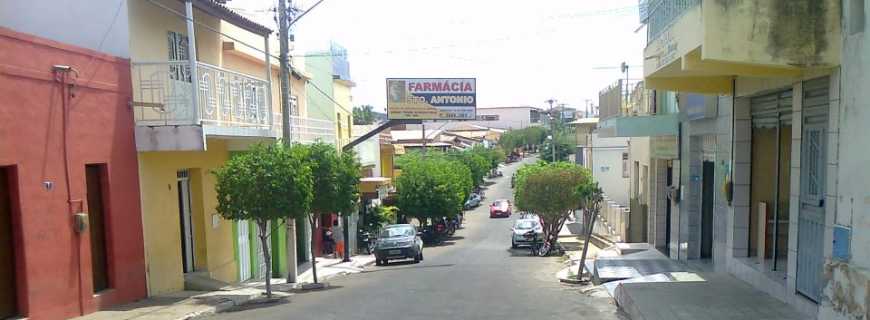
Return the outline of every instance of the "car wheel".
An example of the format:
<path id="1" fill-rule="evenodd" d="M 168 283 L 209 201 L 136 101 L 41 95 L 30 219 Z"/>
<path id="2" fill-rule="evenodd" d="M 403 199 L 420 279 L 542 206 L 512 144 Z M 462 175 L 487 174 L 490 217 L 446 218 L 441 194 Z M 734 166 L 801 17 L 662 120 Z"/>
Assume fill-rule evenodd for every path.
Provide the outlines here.
<path id="1" fill-rule="evenodd" d="M 516 243 L 515 240 L 512 239 L 511 246 L 512 250 L 513 249 L 519 248 L 518 247 Z"/>
<path id="2" fill-rule="evenodd" d="M 422 249 L 419 253 L 419 257 L 420 261 L 423 261 L 424 259 Z"/>
<path id="3" fill-rule="evenodd" d="M 375 263 L 377 267 L 378 266 L 383 266 L 384 264 L 382 260 L 380 259 L 376 259 Z"/>
<path id="4" fill-rule="evenodd" d="M 421 262 L 422 258 L 421 260 L 421 253 L 418 253 L 414 258 L 414 262 L 417 263 Z"/>

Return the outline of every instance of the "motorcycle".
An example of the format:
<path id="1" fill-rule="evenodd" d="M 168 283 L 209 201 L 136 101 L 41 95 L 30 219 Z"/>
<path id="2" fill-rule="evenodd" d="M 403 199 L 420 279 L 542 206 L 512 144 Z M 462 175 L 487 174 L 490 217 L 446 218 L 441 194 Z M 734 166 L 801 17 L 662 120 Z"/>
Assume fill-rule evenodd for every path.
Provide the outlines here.
<path id="1" fill-rule="evenodd" d="M 371 233 L 367 231 L 363 231 L 358 234 L 358 249 L 367 253 L 365 254 L 372 254 L 375 250 L 376 243 L 377 239 L 376 234 Z"/>
<path id="2" fill-rule="evenodd" d="M 441 244 L 444 240 L 442 236 L 436 231 L 436 227 L 433 225 L 423 227 L 421 234 L 421 238 L 424 244 L 433 245 Z"/>
<path id="3" fill-rule="evenodd" d="M 564 250 L 554 237 L 552 234 L 550 237 L 552 241 L 542 241 L 545 239 L 538 239 L 538 233 L 534 231 L 530 231 L 522 235 L 531 242 L 530 249 L 530 256 L 534 256 L 545 257 L 551 255 L 555 255 L 560 256 L 564 254 Z M 552 242 L 555 245 L 551 245 Z"/>

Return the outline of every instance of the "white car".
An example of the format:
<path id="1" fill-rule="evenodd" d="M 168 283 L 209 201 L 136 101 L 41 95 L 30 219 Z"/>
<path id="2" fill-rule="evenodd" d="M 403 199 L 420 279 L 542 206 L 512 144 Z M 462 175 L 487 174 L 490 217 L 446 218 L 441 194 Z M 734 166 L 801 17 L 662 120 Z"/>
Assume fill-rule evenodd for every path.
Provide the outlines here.
<path id="1" fill-rule="evenodd" d="M 511 248 L 517 248 L 522 245 L 530 245 L 531 241 L 524 236 L 529 232 L 534 231 L 539 241 L 542 237 L 543 231 L 542 227 L 537 217 L 530 219 L 517 219 L 511 229 Z"/>

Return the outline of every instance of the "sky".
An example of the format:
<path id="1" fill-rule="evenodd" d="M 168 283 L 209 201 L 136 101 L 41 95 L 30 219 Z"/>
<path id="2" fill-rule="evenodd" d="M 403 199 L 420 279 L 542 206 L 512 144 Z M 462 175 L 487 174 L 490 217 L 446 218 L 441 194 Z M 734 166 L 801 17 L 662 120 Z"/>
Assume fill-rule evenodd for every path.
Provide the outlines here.
<path id="1" fill-rule="evenodd" d="M 308 52 L 328 49 L 331 40 L 347 48 L 351 78 L 357 85 L 352 92 L 354 105 L 370 104 L 383 112 L 385 104 L 385 77 L 473 77 L 477 79 L 477 108 L 524 105 L 547 107 L 545 100 L 552 98 L 571 107 L 584 109 L 587 103 L 597 105 L 599 91 L 626 75 L 619 70 L 621 62 L 628 62 L 630 79 L 641 78 L 645 32 L 638 19 L 637 0 L 546 0 L 532 1 L 498 0 L 326 0 L 292 26 L 296 42 L 292 55 L 299 56 Z M 247 15 L 256 15 L 259 20 L 276 30 L 271 8 L 277 5 L 276 0 L 231 0 L 228 5 Z M 316 0 L 295 0 L 292 5 L 304 9 L 310 7 Z"/>

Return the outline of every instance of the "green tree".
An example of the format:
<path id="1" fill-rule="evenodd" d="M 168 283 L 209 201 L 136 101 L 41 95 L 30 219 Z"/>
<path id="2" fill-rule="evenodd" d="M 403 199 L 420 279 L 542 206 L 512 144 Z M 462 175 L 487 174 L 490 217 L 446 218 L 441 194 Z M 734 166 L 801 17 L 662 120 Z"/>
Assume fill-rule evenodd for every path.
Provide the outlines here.
<path id="1" fill-rule="evenodd" d="M 412 153 L 404 155 L 398 160 L 402 168 L 402 174 L 397 178 L 396 183 L 398 194 L 397 205 L 403 215 L 417 218 L 424 226 L 430 218 L 452 217 L 461 212 L 465 200 L 470 193 L 473 185 L 470 169 L 458 160 L 436 152 L 430 152 L 425 155 L 418 153 Z"/>
<path id="2" fill-rule="evenodd" d="M 469 150 L 465 150 L 458 152 L 451 153 L 452 159 L 459 161 L 469 169 L 473 186 L 476 187 L 481 185 L 491 168 L 490 161 L 485 154 L 480 150 L 475 150 L 471 149 Z"/>
<path id="3" fill-rule="evenodd" d="M 341 215 L 347 215 L 352 213 L 359 198 L 358 186 L 360 174 L 360 166 L 354 154 L 350 151 L 339 154 L 334 145 L 317 142 L 307 146 L 305 154 L 307 165 L 311 169 L 313 184 L 313 197 L 308 215 L 308 219 L 312 230 L 316 230 L 316 220 L 319 215 L 330 213 L 337 213 Z M 312 261 L 312 271 L 314 282 L 318 283 L 316 267 L 316 254 L 312 245 L 311 249 Z M 312 243 L 314 236 L 313 231 L 310 235 Z M 346 238 L 345 245 L 349 243 Z"/>
<path id="4" fill-rule="evenodd" d="M 308 210 L 312 200 L 312 171 L 304 164 L 302 151 L 299 145 L 286 146 L 281 143 L 267 145 L 258 144 L 252 147 L 250 151 L 234 157 L 213 172 L 217 180 L 216 188 L 218 201 L 217 211 L 223 218 L 236 221 L 249 220 L 254 221 L 258 227 L 258 233 L 263 249 L 263 257 L 266 267 L 266 293 L 271 298 L 271 260 L 268 242 L 270 221 L 284 221 L 304 216 Z"/>
<path id="5" fill-rule="evenodd" d="M 542 161 L 535 164 L 525 166 L 519 169 L 517 173 L 515 193 L 515 203 L 518 209 L 536 214 L 541 217 L 544 237 L 551 245 L 555 245 L 556 236 L 561 229 L 565 221 L 574 210 L 581 209 L 587 204 L 586 199 L 592 190 L 596 189 L 591 174 L 587 169 L 564 162 L 547 163 Z"/>
<path id="6" fill-rule="evenodd" d="M 362 105 L 353 108 L 353 125 L 368 125 L 373 124 L 375 120 L 375 116 L 373 112 L 373 106 L 369 105 Z"/>
<path id="7" fill-rule="evenodd" d="M 568 139 L 564 136 L 556 135 L 554 139 L 548 139 L 541 145 L 540 154 L 541 159 L 548 162 L 559 161 L 567 161 L 570 154 L 574 153 L 574 148 Z M 553 158 L 553 145 L 555 142 L 555 161 Z"/>

